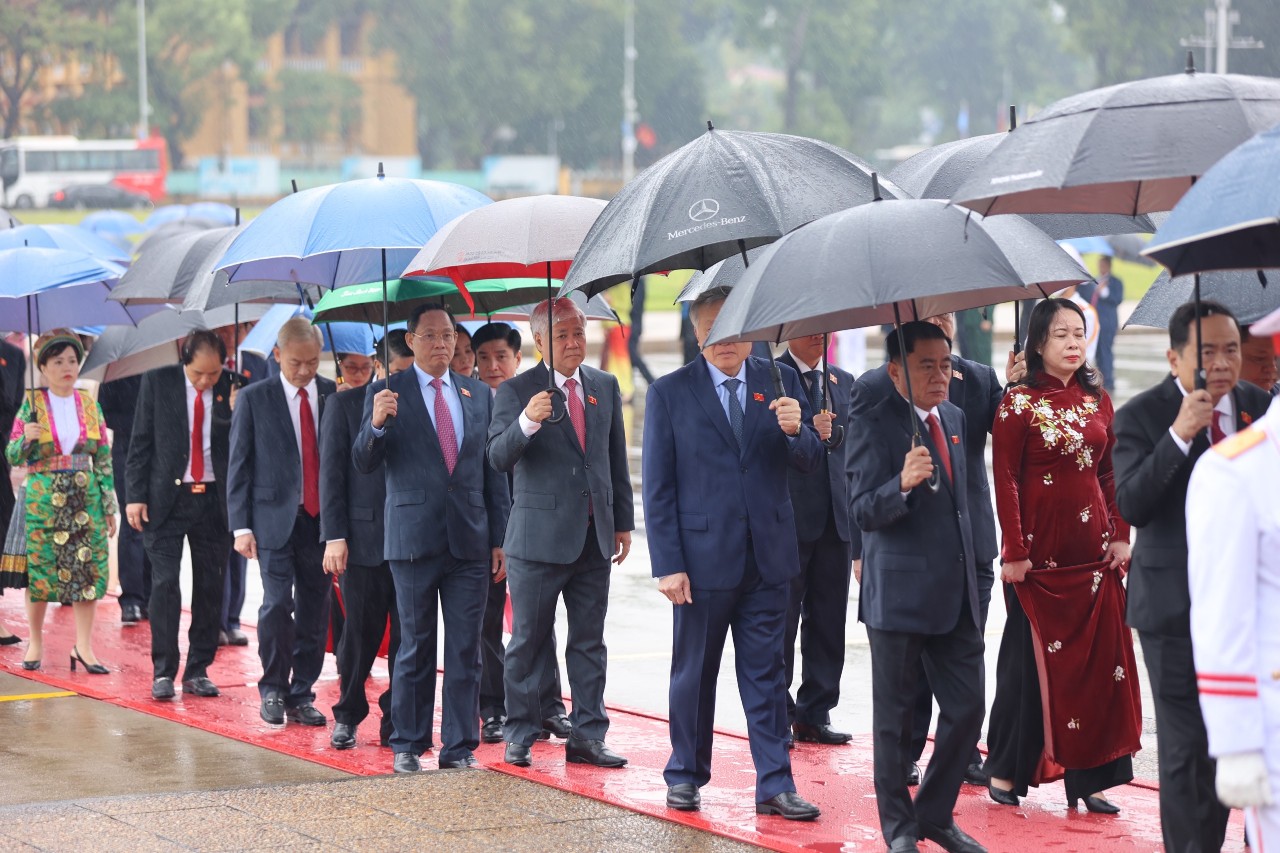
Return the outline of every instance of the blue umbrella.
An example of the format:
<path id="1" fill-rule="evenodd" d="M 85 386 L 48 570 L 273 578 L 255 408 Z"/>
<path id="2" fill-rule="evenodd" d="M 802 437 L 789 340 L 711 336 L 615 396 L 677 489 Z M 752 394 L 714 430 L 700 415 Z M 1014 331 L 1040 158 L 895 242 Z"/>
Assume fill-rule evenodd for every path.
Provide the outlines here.
<path id="1" fill-rule="evenodd" d="M 1181 199 L 1142 254 L 1155 259 L 1176 275 L 1223 269 L 1263 269 L 1280 267 L 1280 124 L 1246 141 L 1213 165 Z"/>
<path id="2" fill-rule="evenodd" d="M 1088 254 L 1096 254 L 1110 257 L 1114 256 L 1114 249 L 1105 237 L 1093 236 L 1057 241 L 1064 246 L 1069 245 L 1076 249 L 1081 255 Z"/>
<path id="3" fill-rule="evenodd" d="M 163 205 L 150 213 L 144 223 L 147 231 L 168 223 L 185 219 L 200 219 L 219 225 L 231 226 L 236 224 L 236 211 L 234 207 L 223 203 L 213 202 L 199 202 L 188 205 L 182 204 Z"/>
<path id="4" fill-rule="evenodd" d="M 10 229 L 0 231 L 0 249 L 30 247 L 35 248 L 64 249 L 87 254 L 100 259 L 126 266 L 131 262 L 130 253 L 83 227 L 61 224 L 23 225 Z"/>
<path id="5" fill-rule="evenodd" d="M 80 222 L 79 226 L 105 238 L 119 238 L 143 232 L 145 228 L 133 215 L 117 210 L 100 210 L 89 214 Z"/>
<path id="6" fill-rule="evenodd" d="M 241 352 L 251 352 L 265 357 L 275 345 L 280 328 L 292 317 L 301 315 L 311 319 L 313 313 L 306 306 L 278 304 L 268 310 L 244 339 L 239 348 Z M 336 322 L 326 324 L 327 333 L 323 335 L 323 351 L 337 353 L 344 352 L 371 356 L 374 352 L 374 330 L 368 323 Z"/>

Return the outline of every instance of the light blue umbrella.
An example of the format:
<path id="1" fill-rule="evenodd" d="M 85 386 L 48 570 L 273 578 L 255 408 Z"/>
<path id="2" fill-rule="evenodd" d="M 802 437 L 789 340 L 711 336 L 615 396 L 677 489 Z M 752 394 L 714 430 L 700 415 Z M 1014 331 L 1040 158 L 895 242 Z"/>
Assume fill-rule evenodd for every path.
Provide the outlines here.
<path id="1" fill-rule="evenodd" d="M 188 205 L 182 204 L 165 205 L 157 208 L 149 214 L 144 224 L 147 231 L 168 223 L 185 219 L 201 219 L 218 225 L 231 226 L 236 224 L 236 210 L 232 206 L 217 202 L 199 202 Z"/>
<path id="2" fill-rule="evenodd" d="M 239 347 L 239 352 L 249 352 L 265 357 L 274 347 L 280 329 L 287 320 L 300 315 L 311 320 L 312 312 L 306 306 L 277 304 L 272 306 L 249 333 Z M 352 353 L 371 356 L 374 352 L 374 329 L 367 323 L 344 322 L 326 323 L 323 336 L 323 351 L 337 353 Z"/>
<path id="3" fill-rule="evenodd" d="M 111 242 L 80 226 L 61 224 L 25 225 L 0 231 L 0 249 L 19 248 L 25 247 L 69 250 L 83 253 L 127 267 L 131 260 L 129 252 L 120 248 Z"/>
<path id="4" fill-rule="evenodd" d="M 1081 255 L 1090 254 L 1096 254 L 1110 257 L 1114 257 L 1114 249 L 1105 237 L 1091 236 L 1057 241 L 1064 246 L 1069 245 L 1076 249 Z"/>
<path id="5" fill-rule="evenodd" d="M 119 210 L 100 210 L 89 214 L 79 223 L 81 227 L 105 238 L 126 238 L 131 235 L 140 233 L 145 230 L 142 224 L 132 215 Z"/>

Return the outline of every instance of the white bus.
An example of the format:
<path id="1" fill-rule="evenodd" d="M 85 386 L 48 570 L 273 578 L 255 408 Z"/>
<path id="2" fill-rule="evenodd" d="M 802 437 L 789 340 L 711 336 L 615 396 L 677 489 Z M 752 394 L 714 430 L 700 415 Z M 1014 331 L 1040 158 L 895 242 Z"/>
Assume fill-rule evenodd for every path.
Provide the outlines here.
<path id="1" fill-rule="evenodd" d="M 145 194 L 153 203 L 163 199 L 168 168 L 167 148 L 162 137 L 153 137 L 146 140 L 79 140 L 71 136 L 46 136 L 42 137 L 18 137 L 0 142 L 0 180 L 3 186 L 5 206 L 24 208 L 48 206 L 59 192 L 73 186 L 115 185 L 131 192 Z"/>

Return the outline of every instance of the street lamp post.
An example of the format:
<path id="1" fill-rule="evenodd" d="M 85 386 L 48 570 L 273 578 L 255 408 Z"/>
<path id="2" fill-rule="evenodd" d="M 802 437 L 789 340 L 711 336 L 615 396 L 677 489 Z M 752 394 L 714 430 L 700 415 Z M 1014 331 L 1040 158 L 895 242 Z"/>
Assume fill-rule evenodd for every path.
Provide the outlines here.
<path id="1" fill-rule="evenodd" d="M 139 121 L 137 135 L 139 140 L 144 140 L 148 138 L 149 134 L 147 83 L 146 42 L 145 25 L 145 0 L 137 0 L 137 30 Z"/>
<path id="2" fill-rule="evenodd" d="M 635 171 L 634 157 L 636 149 L 635 127 L 638 119 L 634 87 L 634 67 L 637 54 L 635 46 L 635 0 L 626 0 L 624 24 L 624 78 L 622 94 L 623 108 L 622 137 L 622 175 L 624 183 L 629 181 L 634 177 Z"/>

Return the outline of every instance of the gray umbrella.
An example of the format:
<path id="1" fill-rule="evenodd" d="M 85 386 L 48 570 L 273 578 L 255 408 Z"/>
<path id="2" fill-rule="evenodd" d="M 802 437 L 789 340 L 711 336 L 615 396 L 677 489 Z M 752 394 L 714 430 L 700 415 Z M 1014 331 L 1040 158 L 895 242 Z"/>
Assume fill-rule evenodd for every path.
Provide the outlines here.
<path id="1" fill-rule="evenodd" d="M 111 298 L 126 305 L 148 304 L 183 303 L 202 266 L 215 248 L 235 228 L 200 229 L 177 232 L 160 241 L 152 243 L 146 252 L 139 254 L 137 260 L 112 292 Z"/>
<path id="2" fill-rule="evenodd" d="M 140 374 L 155 368 L 178 363 L 180 341 L 193 331 L 200 329 L 215 329 L 241 321 L 257 320 L 271 308 L 268 304 L 241 307 L 238 321 L 233 308 L 225 307 L 210 312 L 163 310 L 139 322 L 137 326 L 112 326 L 107 328 L 95 343 L 81 370 L 81 377 L 105 382 Z"/>
<path id="3" fill-rule="evenodd" d="M 917 198 L 950 199 L 962 185 L 1009 134 L 994 133 L 937 145 L 911 157 L 892 170 L 887 176 L 909 194 Z M 1048 213 L 1026 215 L 1026 219 L 1057 240 L 1116 234 L 1153 233 L 1156 227 L 1148 217 L 1101 213 Z"/>
<path id="4" fill-rule="evenodd" d="M 1270 78 L 1196 73 L 1189 53 L 1186 73 L 1129 82 L 1081 93 L 1053 103 L 1007 136 L 954 195 L 952 200 L 983 213 L 1117 213 L 1131 215 L 1170 210 L 1196 179 L 1221 157 L 1260 131 L 1280 121 L 1280 80 Z"/>
<path id="5" fill-rule="evenodd" d="M 220 240 L 211 248 L 207 257 L 197 270 L 182 305 L 183 310 L 201 310 L 206 311 L 239 303 L 315 304 L 326 290 L 319 285 L 269 280 L 239 280 L 233 285 L 228 284 L 228 272 L 216 268 L 226 250 L 247 225 L 241 225 L 226 231 Z"/>
<path id="6" fill-rule="evenodd" d="M 872 200 L 871 168 L 852 154 L 818 140 L 778 134 L 713 130 L 708 122 L 708 132 L 654 164 L 625 186 L 600 214 L 582 244 L 562 286 L 561 294 L 580 289 L 591 295 L 641 275 L 673 269 L 705 269 L 724 258 L 773 241 L 792 230 L 829 213 Z M 887 194 L 897 197 L 903 193 L 888 184 Z"/>
<path id="7" fill-rule="evenodd" d="M 140 255 L 165 242 L 170 238 L 180 234 L 188 234 L 220 227 L 218 223 L 202 219 L 181 219 L 165 223 L 150 231 L 138 244 L 135 250 L 135 254 Z"/>
<path id="8" fill-rule="evenodd" d="M 1280 269 L 1260 271 L 1219 271 L 1200 274 L 1200 299 L 1218 302 L 1228 308 L 1242 325 L 1251 324 L 1280 308 Z M 1195 275 L 1187 275 L 1171 278 L 1168 271 L 1163 271 L 1135 308 L 1125 325 L 1159 328 L 1168 328 L 1170 317 L 1177 308 L 1195 298 Z M 1271 286 L 1263 284 L 1264 278 Z"/>
<path id="9" fill-rule="evenodd" d="M 894 323 L 900 315 L 913 320 L 941 313 L 1050 294 L 1091 277 L 1043 232 L 1018 217 L 981 217 L 938 200 L 888 200 L 834 213 L 786 236 L 765 250 L 732 290 L 707 339 L 711 343 L 728 339 L 777 341 L 835 330 Z"/>
<path id="10" fill-rule="evenodd" d="M 746 263 L 755 263 L 766 247 L 759 247 L 748 252 L 745 261 L 741 254 L 734 255 L 719 262 L 705 270 L 696 272 L 689 280 L 676 298 L 676 302 L 692 302 L 705 291 L 720 287 L 732 288 L 741 278 L 747 268 Z"/>

